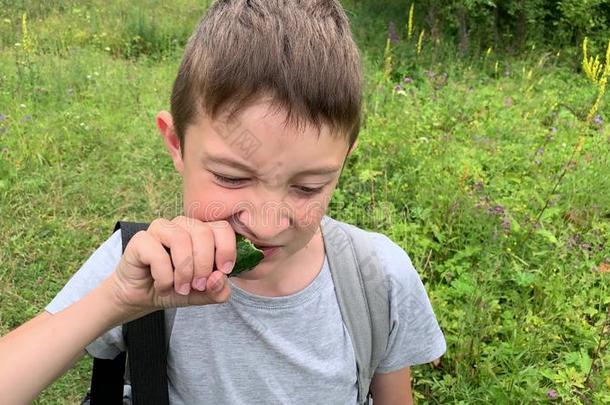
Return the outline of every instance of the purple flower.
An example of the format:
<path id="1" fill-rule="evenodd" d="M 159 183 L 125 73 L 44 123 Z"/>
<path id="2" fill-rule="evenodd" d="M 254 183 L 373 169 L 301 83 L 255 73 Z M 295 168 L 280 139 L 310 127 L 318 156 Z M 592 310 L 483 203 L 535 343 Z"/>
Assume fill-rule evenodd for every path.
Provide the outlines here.
<path id="1" fill-rule="evenodd" d="M 598 114 L 593 119 L 593 123 L 594 123 L 599 126 L 603 125 L 603 121 L 602 117 Z"/>
<path id="2" fill-rule="evenodd" d="M 545 150 L 543 147 L 541 147 L 537 149 L 536 154 L 537 155 L 543 155 Z"/>
<path id="3" fill-rule="evenodd" d="M 6 119 L 6 115 L 0 113 L 0 122 L 4 121 Z"/>
<path id="4" fill-rule="evenodd" d="M 579 241 L 580 238 L 578 234 L 576 235 L 570 236 L 566 244 L 568 249 L 571 250 L 578 245 Z"/>
<path id="5" fill-rule="evenodd" d="M 553 134 L 557 132 L 559 130 L 555 127 L 551 127 L 551 133 L 553 133 Z"/>
<path id="6" fill-rule="evenodd" d="M 27 122 L 32 120 L 32 116 L 29 114 L 27 115 L 26 115 L 22 118 L 20 122 L 23 123 Z"/>
<path id="7" fill-rule="evenodd" d="M 395 92 L 399 92 L 399 91 L 403 90 L 403 89 L 402 85 L 399 84 L 395 86 L 394 89 Z"/>
<path id="8" fill-rule="evenodd" d="M 510 231 L 511 227 L 511 224 L 509 219 L 505 217 L 504 217 L 502 221 L 502 228 L 506 231 Z"/>
<path id="9" fill-rule="evenodd" d="M 547 397 L 551 400 L 555 400 L 559 398 L 559 395 L 556 390 L 552 389 L 547 392 Z"/>
<path id="10" fill-rule="evenodd" d="M 490 208 L 489 207 L 489 212 L 493 214 L 499 215 L 503 215 L 505 211 L 504 207 L 501 205 L 496 205 Z"/>
<path id="11" fill-rule="evenodd" d="M 392 21 L 390 21 L 388 27 L 388 39 L 389 37 L 391 43 L 396 45 L 399 41 L 399 37 L 397 32 L 395 23 Z"/>
<path id="12" fill-rule="evenodd" d="M 409 84 L 413 83 L 413 79 L 411 77 L 407 76 L 405 76 L 403 80 L 404 83 Z"/>

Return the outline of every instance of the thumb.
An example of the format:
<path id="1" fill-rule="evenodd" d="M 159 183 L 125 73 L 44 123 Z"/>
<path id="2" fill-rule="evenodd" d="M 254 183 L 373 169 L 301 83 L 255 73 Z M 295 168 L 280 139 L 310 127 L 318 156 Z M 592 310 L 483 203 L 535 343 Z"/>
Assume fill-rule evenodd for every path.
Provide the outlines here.
<path id="1" fill-rule="evenodd" d="M 207 281 L 205 292 L 199 292 L 195 290 L 191 290 L 191 293 L 187 296 L 188 298 L 189 305 L 203 305 L 213 303 L 222 303 L 228 301 L 230 294 L 230 284 L 226 275 L 219 271 L 214 271 Z"/>

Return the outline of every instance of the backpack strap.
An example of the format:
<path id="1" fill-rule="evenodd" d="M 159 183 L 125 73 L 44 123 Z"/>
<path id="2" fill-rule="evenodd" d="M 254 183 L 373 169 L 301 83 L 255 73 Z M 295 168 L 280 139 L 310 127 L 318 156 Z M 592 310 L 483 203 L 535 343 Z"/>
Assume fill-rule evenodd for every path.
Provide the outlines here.
<path id="1" fill-rule="evenodd" d="M 129 322 L 123 325 L 123 334 L 128 354 L 122 353 L 112 360 L 94 359 L 94 364 L 91 387 L 90 405 L 111 405 L 123 403 L 123 379 L 125 367 L 125 357 L 127 357 L 132 391 L 132 405 L 152 404 L 157 405 L 169 405 L 167 373 L 167 352 L 164 311 L 160 310 L 138 319 Z M 121 229 L 122 245 L 122 251 L 124 251 L 130 239 L 138 232 L 148 228 L 148 224 L 128 222 L 116 222 L 115 231 Z"/>
<path id="2" fill-rule="evenodd" d="M 354 347 L 358 377 L 358 404 L 367 404 L 370 396 L 370 385 L 375 371 L 387 348 L 390 327 L 388 285 L 379 260 L 366 232 L 356 227 L 325 216 L 321 223 L 321 231 L 341 313 Z"/>
<path id="3" fill-rule="evenodd" d="M 126 354 L 122 352 L 113 359 L 106 359 L 94 358 L 90 392 L 83 402 L 92 405 L 119 404 L 123 404 L 123 392 L 125 365 Z"/>

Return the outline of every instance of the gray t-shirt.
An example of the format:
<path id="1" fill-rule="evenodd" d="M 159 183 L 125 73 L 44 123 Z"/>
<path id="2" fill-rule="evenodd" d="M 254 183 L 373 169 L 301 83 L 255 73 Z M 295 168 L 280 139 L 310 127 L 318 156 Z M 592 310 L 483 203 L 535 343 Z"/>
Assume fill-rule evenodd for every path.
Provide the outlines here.
<path id="1" fill-rule="evenodd" d="M 357 396 L 356 363 L 351 340 L 341 317 L 326 257 L 321 272 L 306 288 L 292 295 L 280 297 L 265 297 L 252 294 L 232 284 L 231 298 L 226 303 L 177 309 L 169 337 L 168 370 L 170 403 L 175 404 L 293 404 L 310 403 L 355 404 Z M 387 373 L 409 366 L 429 362 L 441 356 L 446 350 L 445 340 L 436 320 L 422 282 L 404 250 L 382 234 L 369 232 L 383 268 L 390 281 L 390 333 L 387 351 L 377 370 L 378 373 Z M 100 246 L 46 308 L 49 313 L 56 313 L 82 297 L 96 286 L 114 270 L 121 257 L 120 232 L 116 231 L 104 244 Z M 117 326 L 87 346 L 87 351 L 95 357 L 112 358 L 125 348 L 121 331 Z"/>

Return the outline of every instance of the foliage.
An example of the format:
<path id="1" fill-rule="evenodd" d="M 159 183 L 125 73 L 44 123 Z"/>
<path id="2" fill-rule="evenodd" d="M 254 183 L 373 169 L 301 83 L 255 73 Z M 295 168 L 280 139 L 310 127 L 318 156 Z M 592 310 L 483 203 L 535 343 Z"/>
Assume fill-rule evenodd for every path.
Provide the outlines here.
<path id="1" fill-rule="evenodd" d="M 459 46 L 461 53 L 478 55 L 490 47 L 510 53 L 520 52 L 534 45 L 544 48 L 556 48 L 560 46 L 578 46 L 586 35 L 595 43 L 606 42 L 610 23 L 610 0 L 533 0 L 529 1 L 511 0 L 472 0 L 460 1 L 421 0 L 407 3 L 414 8 L 413 23 L 409 17 L 411 30 L 418 31 L 425 28 L 435 41 L 441 38 Z M 382 2 L 369 1 L 364 2 L 365 12 L 381 14 L 386 20 L 395 19 L 400 15 L 407 15 L 405 2 L 394 0 Z M 409 40 L 412 34 L 407 33 Z"/>

